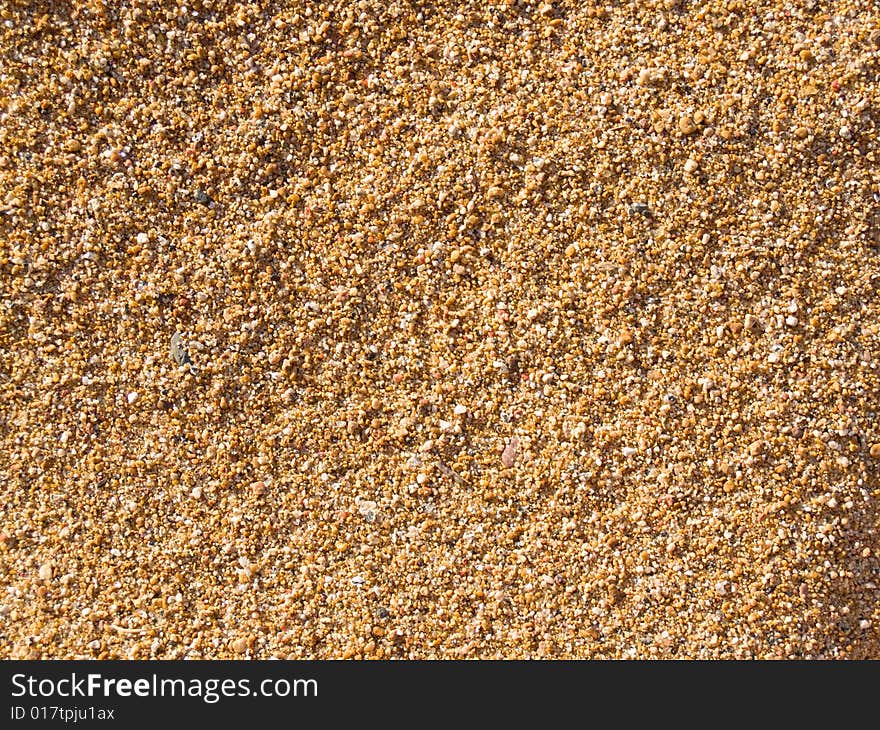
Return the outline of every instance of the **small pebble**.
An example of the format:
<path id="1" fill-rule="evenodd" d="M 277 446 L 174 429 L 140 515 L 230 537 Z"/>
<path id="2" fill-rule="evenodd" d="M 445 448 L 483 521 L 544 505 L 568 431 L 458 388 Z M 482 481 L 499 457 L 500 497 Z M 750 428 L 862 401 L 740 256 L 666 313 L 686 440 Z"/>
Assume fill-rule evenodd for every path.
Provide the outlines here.
<path id="1" fill-rule="evenodd" d="M 205 206 L 209 206 L 212 201 L 211 197 L 202 189 L 197 189 L 194 194 L 194 199 L 200 204 Z"/>
<path id="2" fill-rule="evenodd" d="M 512 467 L 517 459 L 519 446 L 519 440 L 515 437 L 509 440 L 502 452 L 501 459 L 503 465 L 508 468 Z"/>
<path id="3" fill-rule="evenodd" d="M 171 339 L 171 348 L 170 350 L 172 358 L 178 366 L 181 366 L 192 363 L 189 355 L 182 343 L 182 338 L 180 332 L 175 332 Z"/>
<path id="4" fill-rule="evenodd" d="M 684 135 L 690 135 L 697 131 L 697 127 L 692 117 L 688 115 L 684 115 L 679 120 L 678 127 L 680 132 Z"/>

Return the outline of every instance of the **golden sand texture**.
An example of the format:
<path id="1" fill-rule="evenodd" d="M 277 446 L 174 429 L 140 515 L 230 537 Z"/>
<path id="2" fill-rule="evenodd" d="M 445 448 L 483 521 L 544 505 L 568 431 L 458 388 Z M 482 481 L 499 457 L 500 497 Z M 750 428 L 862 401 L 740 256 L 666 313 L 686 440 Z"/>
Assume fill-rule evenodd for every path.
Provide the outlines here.
<path id="1" fill-rule="evenodd" d="M 878 506 L 880 459 L 880 168 L 878 162 L 880 10 L 864 1 L 405 2 L 401 0 L 320 2 L 52 2 L 7 0 L 0 7 L 0 655 L 18 658 L 880 658 Z"/>

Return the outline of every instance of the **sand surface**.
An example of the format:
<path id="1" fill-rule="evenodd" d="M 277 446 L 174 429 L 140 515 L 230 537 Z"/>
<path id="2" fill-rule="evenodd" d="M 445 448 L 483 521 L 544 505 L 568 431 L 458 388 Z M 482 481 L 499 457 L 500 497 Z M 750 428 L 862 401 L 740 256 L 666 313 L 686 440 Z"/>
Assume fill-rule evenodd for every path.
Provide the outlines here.
<path id="1" fill-rule="evenodd" d="M 880 167 L 878 163 L 880 13 L 874 3 L 801 1 L 459 2 L 53 2 L 9 0 L 0 5 L 0 651 L 5 658 L 880 658 L 880 485 Z"/>

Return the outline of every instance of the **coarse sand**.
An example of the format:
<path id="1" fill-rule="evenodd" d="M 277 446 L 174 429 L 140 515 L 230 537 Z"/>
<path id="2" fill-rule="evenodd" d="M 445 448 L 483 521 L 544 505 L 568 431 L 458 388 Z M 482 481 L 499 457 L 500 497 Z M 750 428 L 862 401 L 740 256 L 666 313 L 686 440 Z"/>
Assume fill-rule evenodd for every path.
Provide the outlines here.
<path id="1" fill-rule="evenodd" d="M 7 658 L 777 658 L 880 659 L 880 424 L 880 150 L 880 11 L 876 2 L 707 0 L 408 2 L 403 0 L 131 2 L 4 0 L 0 15 L 0 656 Z"/>

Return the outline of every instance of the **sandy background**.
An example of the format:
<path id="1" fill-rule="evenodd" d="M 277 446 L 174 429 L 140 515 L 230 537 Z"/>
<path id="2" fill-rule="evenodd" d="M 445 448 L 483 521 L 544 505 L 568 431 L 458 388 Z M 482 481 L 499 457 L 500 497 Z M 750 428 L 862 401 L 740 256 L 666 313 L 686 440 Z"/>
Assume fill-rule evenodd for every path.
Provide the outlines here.
<path id="1" fill-rule="evenodd" d="M 75 3 L 0 3 L 0 655 L 20 658 L 525 658 L 880 658 L 878 588 L 880 184 L 877 145 L 880 12 L 866 2 L 436 2 Z"/>

